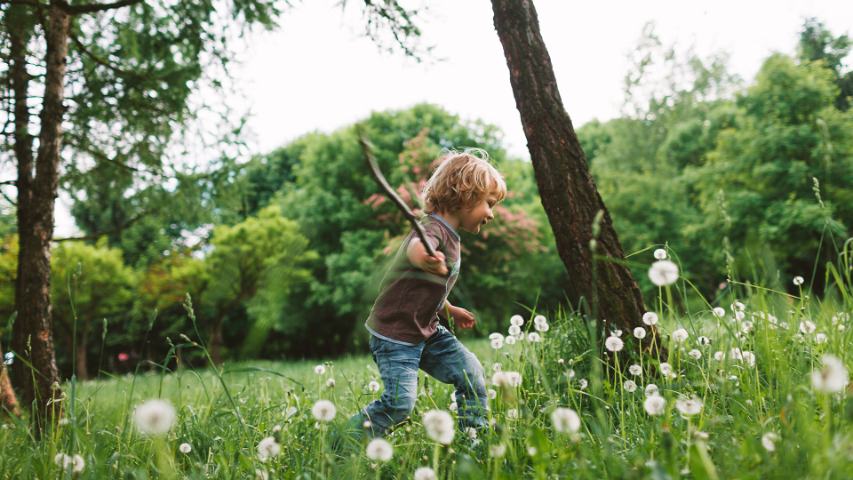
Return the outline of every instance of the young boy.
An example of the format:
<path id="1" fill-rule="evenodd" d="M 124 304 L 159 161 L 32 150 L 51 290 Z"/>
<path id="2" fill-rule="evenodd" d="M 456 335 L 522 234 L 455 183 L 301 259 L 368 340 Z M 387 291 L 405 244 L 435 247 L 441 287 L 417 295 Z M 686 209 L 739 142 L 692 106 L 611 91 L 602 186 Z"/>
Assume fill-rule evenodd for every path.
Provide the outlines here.
<path id="1" fill-rule="evenodd" d="M 506 196 L 506 185 L 500 174 L 488 161 L 486 151 L 471 149 L 463 152 L 451 152 L 445 156 L 424 189 L 427 216 L 420 222 L 436 255 L 431 257 L 414 231 L 405 239 L 380 287 L 380 292 L 365 325 L 371 335 L 369 345 L 384 385 L 384 393 L 349 420 L 352 427 L 366 428 L 369 437 L 383 436 L 389 429 L 409 416 L 416 402 L 418 373 L 419 368 L 438 380 L 455 386 L 460 427 L 484 428 L 487 424 L 484 416 L 487 400 L 483 368 L 475 355 L 465 348 L 454 335 L 438 322 L 449 313 L 460 329 L 472 328 L 476 321 L 471 311 L 450 304 L 447 299 L 458 277 L 461 260 L 459 229 L 478 234 L 481 227 L 494 218 L 492 208 Z"/>

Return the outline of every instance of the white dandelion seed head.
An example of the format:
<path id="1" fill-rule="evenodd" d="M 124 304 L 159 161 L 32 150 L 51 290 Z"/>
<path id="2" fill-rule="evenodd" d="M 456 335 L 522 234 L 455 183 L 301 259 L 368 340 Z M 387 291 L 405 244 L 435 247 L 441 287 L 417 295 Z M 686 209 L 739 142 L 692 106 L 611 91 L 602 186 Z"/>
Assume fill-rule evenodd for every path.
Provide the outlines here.
<path id="1" fill-rule="evenodd" d="M 320 364 L 315 366 L 314 369 L 315 374 L 319 375 L 323 375 L 326 371 L 326 367 L 324 365 Z"/>
<path id="2" fill-rule="evenodd" d="M 458 404 L 454 401 L 449 404 L 448 409 L 453 412 L 457 412 L 458 410 Z"/>
<path id="3" fill-rule="evenodd" d="M 538 453 L 538 450 L 535 448 L 537 447 L 529 446 L 528 445 L 527 450 L 528 456 L 533 457 Z"/>
<path id="4" fill-rule="evenodd" d="M 804 320 L 799 324 L 799 329 L 800 333 L 807 335 L 813 333 L 816 329 L 815 323 L 810 320 Z"/>
<path id="5" fill-rule="evenodd" d="M 735 301 L 731 306 L 731 309 L 733 312 L 746 310 L 745 309 L 745 304 L 739 301 Z"/>
<path id="6" fill-rule="evenodd" d="M 702 409 L 703 405 L 702 400 L 696 397 L 689 398 L 684 398 L 676 400 L 675 404 L 676 408 L 681 414 L 683 416 L 687 417 L 696 415 L 700 413 Z"/>
<path id="7" fill-rule="evenodd" d="M 375 380 L 371 380 L 368 384 L 368 390 L 373 393 L 374 393 L 378 392 L 380 388 L 380 384 Z"/>
<path id="8" fill-rule="evenodd" d="M 257 454 L 258 458 L 261 462 L 265 462 L 270 459 L 277 456 L 281 453 L 281 447 L 274 437 L 270 436 L 262 439 L 257 446 Z"/>
<path id="9" fill-rule="evenodd" d="M 634 365 L 629 366 L 629 373 L 634 376 L 638 376 L 642 375 L 642 370 L 641 366 L 637 364 L 632 364 Z"/>
<path id="10" fill-rule="evenodd" d="M 514 408 L 511 408 L 507 410 L 506 415 L 508 419 L 516 419 L 520 416 L 519 415 L 518 409 Z"/>
<path id="11" fill-rule="evenodd" d="M 520 327 L 523 325 L 524 321 L 523 317 L 520 315 L 514 315 L 510 318 L 510 322 L 511 326 L 515 326 Z"/>
<path id="12" fill-rule="evenodd" d="M 492 366 L 492 370 L 495 372 L 502 371 L 502 367 L 501 363 L 497 362 L 495 362 Z"/>
<path id="13" fill-rule="evenodd" d="M 647 312 L 645 314 L 644 312 L 642 319 L 643 323 L 644 323 L 649 326 L 652 326 L 658 323 L 659 318 L 656 312 Z"/>
<path id="14" fill-rule="evenodd" d="M 659 248 L 655 250 L 653 254 L 655 259 L 660 260 L 665 260 L 667 257 L 667 253 L 665 249 Z"/>
<path id="15" fill-rule="evenodd" d="M 630 380 L 626 380 L 623 384 L 623 386 L 624 390 L 630 393 L 631 393 L 635 392 L 637 388 L 637 384 L 634 381 Z"/>
<path id="16" fill-rule="evenodd" d="M 490 340 L 490 345 L 494 350 L 498 350 L 502 348 L 504 343 L 504 339 L 502 335 L 501 337 L 497 337 Z"/>
<path id="17" fill-rule="evenodd" d="M 657 416 L 663 414 L 666 406 L 666 400 L 660 395 L 655 394 L 646 397 L 643 405 L 645 410 L 649 415 L 653 416 Z"/>
<path id="18" fill-rule="evenodd" d="M 661 362 L 660 365 L 660 369 L 661 373 L 665 376 L 670 376 L 673 372 L 672 366 L 669 363 L 665 362 Z"/>
<path id="19" fill-rule="evenodd" d="M 374 461 L 387 462 L 393 457 L 393 448 L 389 442 L 381 438 L 375 438 L 369 442 L 366 448 L 366 455 L 370 460 Z"/>
<path id="20" fill-rule="evenodd" d="M 576 375 L 576 373 L 573 368 L 572 370 L 571 368 L 565 372 L 566 376 L 570 379 L 573 379 Z"/>
<path id="21" fill-rule="evenodd" d="M 720 361 L 721 362 L 725 359 L 725 355 L 724 352 L 720 351 L 716 351 L 713 356 L 716 361 Z"/>
<path id="22" fill-rule="evenodd" d="M 764 448 L 769 452 L 774 452 L 776 448 L 775 442 L 779 440 L 779 436 L 773 432 L 766 432 L 761 438 L 761 443 Z"/>
<path id="23" fill-rule="evenodd" d="M 682 328 L 677 328 L 672 334 L 672 339 L 677 342 L 681 343 L 685 341 L 686 341 L 689 336 L 689 335 L 686 329 Z"/>
<path id="24" fill-rule="evenodd" d="M 262 469 L 256 469 L 255 472 L 255 480 L 269 480 L 269 475 L 267 471 Z"/>
<path id="25" fill-rule="evenodd" d="M 298 413 L 298 409 L 294 406 L 289 406 L 285 411 L 285 418 L 288 419 L 292 417 Z"/>
<path id="26" fill-rule="evenodd" d="M 795 286 L 799 286 L 803 285 L 804 281 L 804 278 L 801 276 L 795 276 L 792 281 Z"/>
<path id="27" fill-rule="evenodd" d="M 623 332 L 622 331 L 621 329 L 615 329 L 611 331 L 611 336 L 620 337 L 621 337 Z"/>
<path id="28" fill-rule="evenodd" d="M 530 332 L 527 337 L 528 341 L 536 343 L 541 342 L 541 337 L 539 333 L 535 332 Z"/>
<path id="29" fill-rule="evenodd" d="M 633 333 L 634 337 L 638 339 L 642 339 L 645 338 L 646 334 L 646 330 L 642 327 L 638 327 L 634 328 Z"/>
<path id="30" fill-rule="evenodd" d="M 511 345 L 515 344 L 517 340 L 515 336 L 509 335 L 511 336 L 506 337 L 505 340 L 506 345 Z"/>
<path id="31" fill-rule="evenodd" d="M 742 321 L 745 317 L 745 312 L 739 310 L 735 312 L 735 319 L 739 321 Z"/>
<path id="32" fill-rule="evenodd" d="M 551 414 L 551 419 L 554 430 L 559 433 L 576 433 L 580 428 L 581 424 L 581 420 L 577 412 L 571 408 L 557 407 Z"/>
<path id="33" fill-rule="evenodd" d="M 713 315 L 718 318 L 723 318 L 726 314 L 725 310 L 721 307 L 714 307 L 712 311 Z"/>
<path id="34" fill-rule="evenodd" d="M 144 435 L 163 435 L 169 432 L 176 422 L 177 416 L 175 409 L 170 402 L 163 400 L 156 399 L 149 400 L 137 406 L 133 415 L 137 429 Z"/>
<path id="35" fill-rule="evenodd" d="M 415 470 L 413 478 L 415 480 L 437 480 L 437 476 L 435 472 L 432 468 L 428 467 L 420 467 Z"/>
<path id="36" fill-rule="evenodd" d="M 328 378 L 326 382 L 326 386 L 327 388 L 331 388 L 335 387 L 336 383 L 336 382 L 334 378 Z"/>
<path id="37" fill-rule="evenodd" d="M 659 389 L 657 385 L 652 383 L 646 385 L 644 392 L 646 396 L 657 395 L 659 394 Z"/>
<path id="38" fill-rule="evenodd" d="M 336 415 L 336 406 L 330 401 L 321 399 L 316 402 L 312 408 L 312 414 L 317 421 L 325 422 L 329 422 L 333 420 Z"/>
<path id="39" fill-rule="evenodd" d="M 550 327 L 548 323 L 545 322 L 541 323 L 535 324 L 534 328 L 539 332 L 543 333 L 548 331 Z"/>
<path id="40" fill-rule="evenodd" d="M 430 410 L 423 415 L 423 424 L 429 438 L 443 445 L 449 445 L 453 439 L 455 431 L 452 417 L 448 412 L 441 410 Z"/>
<path id="41" fill-rule="evenodd" d="M 741 360 L 750 367 L 753 367 L 755 364 L 756 358 L 754 353 L 750 351 L 743 351 L 741 354 Z"/>
<path id="42" fill-rule="evenodd" d="M 467 427 L 465 431 L 466 435 L 467 434 L 468 438 L 472 440 L 477 438 L 478 437 L 478 433 L 476 428 L 472 427 Z"/>
<path id="43" fill-rule="evenodd" d="M 622 350 L 624 346 L 624 343 L 619 337 L 611 336 L 605 340 L 605 345 L 606 349 L 612 352 L 618 352 Z"/>
<path id="44" fill-rule="evenodd" d="M 541 315 L 536 315 L 533 320 L 535 325 L 546 324 L 547 324 L 547 320 L 545 316 Z"/>
<path id="45" fill-rule="evenodd" d="M 697 343 L 701 346 L 706 346 L 711 344 L 711 341 L 709 337 L 705 336 L 699 336 L 697 339 Z"/>
<path id="46" fill-rule="evenodd" d="M 694 359 L 697 360 L 701 359 L 702 355 L 702 353 L 697 349 L 691 349 L 688 353 L 689 356 Z"/>
<path id="47" fill-rule="evenodd" d="M 494 458 L 502 458 L 506 453 L 506 445 L 502 443 L 494 444 L 489 447 L 490 456 Z"/>
<path id="48" fill-rule="evenodd" d="M 738 348 L 736 347 L 731 349 L 729 353 L 730 357 L 731 358 L 738 361 L 742 361 L 743 360 L 743 356 L 742 351 Z"/>
<path id="49" fill-rule="evenodd" d="M 503 340 L 505 336 L 498 332 L 493 332 L 488 335 L 489 340 L 493 340 L 497 338 Z"/>
<path id="50" fill-rule="evenodd" d="M 814 339 L 815 343 L 820 344 L 826 343 L 827 341 L 827 336 L 824 332 L 819 332 L 815 334 Z"/>
<path id="51" fill-rule="evenodd" d="M 744 321 L 741 326 L 741 330 L 744 334 L 748 334 L 753 331 L 754 326 L 753 322 L 749 321 Z"/>
<path id="52" fill-rule="evenodd" d="M 184 454 L 188 454 L 192 451 L 192 447 L 189 443 L 183 442 L 185 443 L 181 443 L 179 447 L 179 451 Z"/>
<path id="53" fill-rule="evenodd" d="M 849 381 L 849 376 L 848 371 L 841 360 L 837 357 L 831 354 L 826 354 L 821 357 L 822 367 L 818 370 L 814 370 L 811 375 L 812 384 L 815 390 L 827 393 L 834 393 L 844 391 Z"/>
<path id="54" fill-rule="evenodd" d="M 587 379 L 583 378 L 579 380 L 579 389 L 582 390 L 586 389 L 588 385 L 588 383 Z"/>
<path id="55" fill-rule="evenodd" d="M 521 330 L 520 326 L 516 325 L 511 325 L 508 330 L 509 335 L 516 336 L 522 335 L 521 334 Z"/>
<path id="56" fill-rule="evenodd" d="M 676 282 L 679 277 L 679 270 L 676 264 L 669 260 L 658 260 L 652 264 L 648 271 L 648 276 L 652 283 L 660 287 L 671 285 Z"/>
<path id="57" fill-rule="evenodd" d="M 487 389 L 487 395 L 489 399 L 495 399 L 497 396 L 497 391 L 494 389 L 491 388 Z"/>

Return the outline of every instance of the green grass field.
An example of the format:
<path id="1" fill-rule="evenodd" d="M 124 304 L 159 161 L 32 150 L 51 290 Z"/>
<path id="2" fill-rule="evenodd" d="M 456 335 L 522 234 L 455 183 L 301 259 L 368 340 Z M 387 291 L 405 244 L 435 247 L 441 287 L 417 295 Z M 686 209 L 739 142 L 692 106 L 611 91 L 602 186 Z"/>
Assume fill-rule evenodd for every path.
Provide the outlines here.
<path id="1" fill-rule="evenodd" d="M 23 419 L 4 424 L 0 432 L 0 478 L 413 478 L 417 469 L 428 466 L 437 478 L 853 478 L 853 412 L 845 366 L 851 363 L 851 309 L 848 301 L 816 301 L 755 288 L 739 307 L 734 298 L 723 301 L 721 318 L 709 308 L 677 315 L 661 300 L 659 329 L 671 354 L 666 366 L 653 355 L 639 356 L 632 332 L 620 332 L 624 349 L 618 365 L 603 360 L 613 357 L 594 348 L 593 327 L 578 318 L 558 312 L 552 315 L 539 343 L 526 339 L 494 349 L 486 339 L 467 342 L 485 367 L 488 386 L 495 390 L 489 413 L 493 428 L 474 437 L 457 430 L 451 445 L 441 445 L 429 438 L 421 420 L 428 410 L 452 411 L 451 387 L 422 376 L 422 391 L 412 418 L 386 437 L 394 451 L 389 462 L 369 458 L 364 445 L 334 450 L 330 444 L 349 416 L 381 394 L 368 386 L 380 377 L 368 354 L 326 361 L 322 375 L 315 372 L 318 361 L 227 363 L 222 370 L 180 368 L 176 372 L 143 373 L 65 386 L 64 415 L 40 441 L 33 438 Z M 133 411 L 144 402 L 155 398 L 167 399 L 176 410 L 175 422 L 155 409 L 155 426 L 136 423 Z M 311 409 L 319 399 L 331 400 L 337 412 L 329 424 L 315 419 Z M 497 370 L 520 372 L 521 384 L 516 387 L 491 385 Z M 580 425 L 553 422 L 552 413 L 558 408 L 570 408 L 579 415 Z M 536 330 L 531 314 L 521 328 L 526 335 Z M 144 434 L 145 428 L 164 428 L 165 435 Z M 417 478 L 432 478 L 429 471 L 421 470 Z"/>

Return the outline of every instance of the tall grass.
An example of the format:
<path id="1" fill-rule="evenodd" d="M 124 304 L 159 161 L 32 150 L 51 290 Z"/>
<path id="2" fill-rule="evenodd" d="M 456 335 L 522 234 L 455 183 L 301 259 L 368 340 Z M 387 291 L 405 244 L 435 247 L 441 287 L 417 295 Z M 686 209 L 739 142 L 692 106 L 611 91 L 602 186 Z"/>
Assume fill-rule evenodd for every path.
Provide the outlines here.
<path id="1" fill-rule="evenodd" d="M 333 448 L 347 418 L 380 394 L 367 386 L 380 376 L 369 356 L 353 356 L 327 362 L 324 374 L 315 374 L 313 362 L 242 362 L 199 370 L 184 368 L 171 372 L 165 366 L 178 349 L 205 349 L 199 338 L 183 336 L 157 370 L 74 384 L 64 401 L 65 418 L 56 420 L 40 440 L 30 435 L 26 419 L 10 420 L 0 428 L 0 478 L 350 478 L 411 478 L 417 467 L 430 466 L 443 478 L 853 478 L 853 404 L 846 393 L 825 393 L 814 387 L 810 378 L 828 352 L 850 366 L 853 300 L 848 240 L 837 265 L 828 267 L 825 298 L 732 281 L 726 295 L 694 311 L 678 311 L 674 305 L 696 305 L 684 297 L 694 294 L 687 281 L 662 289 L 656 306 L 673 376 L 651 374 L 667 370 L 655 355 L 641 355 L 631 332 L 620 332 L 625 348 L 618 356 L 601 350 L 599 339 L 614 333 L 597 331 L 595 324 L 568 311 L 548 312 L 549 329 L 538 343 L 526 338 L 495 350 L 483 339 L 468 344 L 485 366 L 487 380 L 498 370 L 520 372 L 523 381 L 518 388 L 496 388 L 488 414 L 492 428 L 473 437 L 460 430 L 450 446 L 440 446 L 428 439 L 420 419 L 430 409 L 451 410 L 452 388 L 425 376 L 420 379 L 420 394 L 412 417 L 386 437 L 395 450 L 389 463 L 369 460 L 362 445 Z M 131 419 L 137 404 L 152 398 L 168 399 L 178 411 L 178 421 L 166 436 L 144 436 Z M 558 407 L 569 407 L 581 415 L 581 428 L 576 432 L 557 432 L 550 415 Z M 667 403 L 661 415 L 650 415 L 644 408 L 646 386 L 652 382 Z M 337 408 L 337 417 L 328 425 L 312 417 L 311 408 L 318 399 L 329 399 Z M 87 465 L 79 472 L 64 471 L 54 462 L 57 453 L 80 454 Z M 257 444 L 271 435 L 282 448 L 279 454 L 263 462 L 258 457 Z M 675 406 L 687 397 L 700 400 L 703 407 L 696 415 L 685 416 Z M 682 327 L 689 337 L 680 343 L 669 334 Z M 532 311 L 523 325 L 526 334 L 534 331 Z M 631 364 L 642 365 L 640 376 L 628 371 Z M 192 446 L 189 454 L 178 451 L 182 442 Z M 721 318 L 712 313 L 713 306 L 726 310 Z M 625 387 L 627 379 L 638 384 L 634 392 Z M 699 337 L 707 337 L 711 344 L 700 344 Z"/>

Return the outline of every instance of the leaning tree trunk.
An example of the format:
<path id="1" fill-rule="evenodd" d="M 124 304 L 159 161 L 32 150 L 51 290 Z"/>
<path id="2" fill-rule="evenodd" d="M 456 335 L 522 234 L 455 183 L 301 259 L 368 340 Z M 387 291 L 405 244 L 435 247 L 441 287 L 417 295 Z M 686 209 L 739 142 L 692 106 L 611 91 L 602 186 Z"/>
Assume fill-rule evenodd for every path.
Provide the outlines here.
<path id="1" fill-rule="evenodd" d="M 15 300 L 17 315 L 13 330 L 12 348 L 19 359 L 12 364 L 13 379 L 25 405 L 34 405 L 33 420 L 38 432 L 47 417 L 52 400 L 62 393 L 57 387 L 59 378 L 55 361 L 51 325 L 50 282 L 50 242 L 53 235 L 54 219 L 54 200 L 57 195 L 62 128 L 64 88 L 69 27 L 69 17 L 58 2 L 51 2 L 46 28 L 46 74 L 44 95 L 40 121 L 41 126 L 34 178 L 32 174 L 31 151 L 18 158 L 18 230 L 20 247 Z"/>
<path id="2" fill-rule="evenodd" d="M 642 326 L 641 319 L 645 311 L 641 293 L 628 268 L 618 263 L 625 257 L 608 213 L 587 167 L 587 162 L 559 93 L 550 58 L 540 33 L 536 11 L 531 0 L 492 0 L 495 26 L 505 53 L 512 87 L 526 137 L 541 200 L 555 236 L 558 253 L 570 277 L 566 291 L 574 305 L 589 304 L 604 328 L 618 328 L 630 332 L 635 326 Z M 602 212 L 595 254 L 617 261 L 594 261 L 590 246 L 593 236 L 592 227 L 598 212 Z M 645 344 L 648 348 L 657 334 L 646 336 Z"/>
<path id="3" fill-rule="evenodd" d="M 0 417 L 9 414 L 17 416 L 20 414 L 16 396 L 11 384 L 7 371 L 5 363 L 3 362 L 4 356 L 2 346 L 0 346 Z"/>

